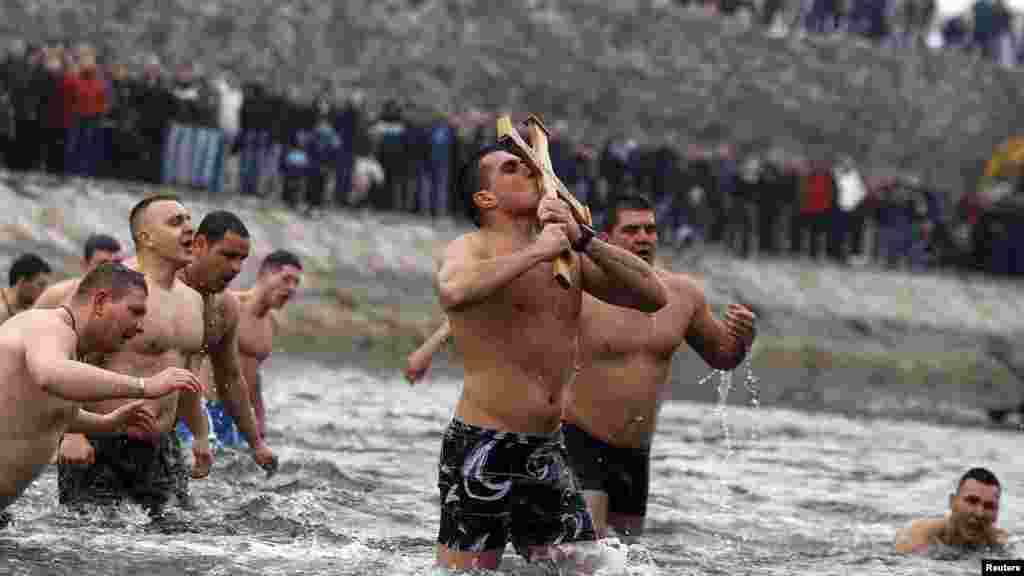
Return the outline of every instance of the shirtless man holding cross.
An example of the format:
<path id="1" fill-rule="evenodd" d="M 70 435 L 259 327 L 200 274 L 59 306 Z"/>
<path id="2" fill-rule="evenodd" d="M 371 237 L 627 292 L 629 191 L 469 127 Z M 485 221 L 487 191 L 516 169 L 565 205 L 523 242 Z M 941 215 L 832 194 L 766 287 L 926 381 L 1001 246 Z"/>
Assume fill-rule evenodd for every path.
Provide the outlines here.
<path id="1" fill-rule="evenodd" d="M 648 493 L 650 448 L 667 385 L 674 354 L 685 341 L 714 369 L 731 370 L 742 362 L 755 337 L 755 314 L 737 303 L 730 306 L 722 322 L 714 318 L 705 302 L 703 290 L 689 277 L 654 268 L 668 292 L 668 304 L 653 315 L 610 305 L 584 294 L 581 314 L 579 371 L 565 399 L 563 432 L 571 466 L 584 493 L 598 536 L 606 536 L 609 525 L 623 535 L 639 535 L 643 530 Z M 643 197 L 621 196 L 611 204 L 605 229 L 597 237 L 636 255 L 653 266 L 658 242 L 653 206 Z M 407 359 L 406 377 L 413 383 L 428 370 L 432 356 L 449 336 L 448 321 Z"/>
<path id="2" fill-rule="evenodd" d="M 486 146 L 470 159 L 463 171 L 459 189 L 479 230 L 459 237 L 447 246 L 436 276 L 439 297 L 464 360 L 464 386 L 452 420 L 444 435 L 439 473 L 441 512 L 436 564 L 450 568 L 497 568 L 508 540 L 531 562 L 553 556 L 552 545 L 596 538 L 583 498 L 568 468 L 560 427 L 563 398 L 575 368 L 583 293 L 589 293 L 611 304 L 653 313 L 666 304 L 666 290 L 649 265 L 634 255 L 594 237 L 593 232 L 577 223 L 565 202 L 541 192 L 541 175 L 508 146 Z M 554 278 L 551 261 L 570 250 L 571 287 L 565 288 Z"/>

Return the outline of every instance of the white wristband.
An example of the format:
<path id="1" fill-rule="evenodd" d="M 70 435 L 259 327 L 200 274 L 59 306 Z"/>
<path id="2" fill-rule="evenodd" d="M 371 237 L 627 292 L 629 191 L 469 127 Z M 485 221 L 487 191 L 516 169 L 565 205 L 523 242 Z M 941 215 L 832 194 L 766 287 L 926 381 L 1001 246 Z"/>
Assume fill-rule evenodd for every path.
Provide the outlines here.
<path id="1" fill-rule="evenodd" d="M 138 398 L 145 398 L 145 381 L 143 377 L 139 377 L 137 380 L 137 388 Z"/>

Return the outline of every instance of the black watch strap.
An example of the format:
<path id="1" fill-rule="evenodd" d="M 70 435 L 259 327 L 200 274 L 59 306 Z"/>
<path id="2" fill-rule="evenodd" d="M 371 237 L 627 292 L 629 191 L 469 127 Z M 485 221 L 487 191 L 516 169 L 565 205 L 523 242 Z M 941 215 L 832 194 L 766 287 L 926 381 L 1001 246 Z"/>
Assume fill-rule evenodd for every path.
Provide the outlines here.
<path id="1" fill-rule="evenodd" d="M 572 249 L 577 252 L 584 252 L 590 242 L 596 234 L 595 230 L 591 227 L 585 224 L 580 223 L 579 226 L 581 234 L 577 241 L 571 244 Z"/>

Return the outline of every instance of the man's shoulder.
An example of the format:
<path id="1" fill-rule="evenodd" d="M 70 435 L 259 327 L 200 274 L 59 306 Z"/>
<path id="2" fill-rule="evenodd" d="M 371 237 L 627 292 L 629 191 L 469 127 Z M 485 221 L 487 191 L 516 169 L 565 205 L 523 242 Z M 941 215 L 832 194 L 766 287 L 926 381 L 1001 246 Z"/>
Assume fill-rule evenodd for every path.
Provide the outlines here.
<path id="1" fill-rule="evenodd" d="M 65 291 L 78 285 L 84 276 L 75 276 L 58 281 L 49 286 L 47 290 Z"/>
<path id="2" fill-rule="evenodd" d="M 452 240 L 449 244 L 449 246 L 460 244 L 464 245 L 471 244 L 479 244 L 483 241 L 483 236 L 480 230 L 472 230 L 461 234 Z"/>
<path id="3" fill-rule="evenodd" d="M 663 268 L 656 267 L 655 271 L 658 277 L 664 284 L 668 288 L 677 295 L 696 295 L 703 296 L 703 287 L 701 282 L 696 278 L 690 275 L 684 273 L 676 272 Z"/>
<path id="4" fill-rule="evenodd" d="M 240 315 L 241 305 L 241 300 L 238 294 L 226 290 L 214 296 L 217 306 L 224 311 L 226 318 L 231 319 L 237 322 Z"/>
<path id="5" fill-rule="evenodd" d="M 483 234 L 478 230 L 462 234 L 454 239 L 445 247 L 443 259 L 454 257 L 463 257 L 468 256 L 483 257 L 489 253 L 489 247 Z"/>
<path id="6" fill-rule="evenodd" d="M 29 326 L 34 334 L 40 327 L 55 326 L 61 324 L 67 325 L 58 314 L 58 310 L 54 308 L 29 308 L 13 316 L 7 316 L 5 311 L 0 311 L 0 324 L 6 320 L 10 320 L 12 326 L 17 325 L 22 327 L 22 329 Z"/>
<path id="7" fill-rule="evenodd" d="M 940 533 L 945 529 L 946 519 L 943 517 L 934 517 L 932 518 L 921 518 L 913 520 L 908 527 L 909 532 L 914 535 L 919 535 L 923 537 L 929 537 Z"/>
<path id="8" fill-rule="evenodd" d="M 923 551 L 943 532 L 945 525 L 945 518 L 921 518 L 914 520 L 907 526 L 897 531 L 896 540 L 896 551 L 902 553 L 911 553 Z"/>
<path id="9" fill-rule="evenodd" d="M 49 286 L 37 299 L 33 307 L 42 308 L 56 307 L 67 301 L 70 296 L 75 292 L 82 278 L 80 276 L 62 280 Z"/>

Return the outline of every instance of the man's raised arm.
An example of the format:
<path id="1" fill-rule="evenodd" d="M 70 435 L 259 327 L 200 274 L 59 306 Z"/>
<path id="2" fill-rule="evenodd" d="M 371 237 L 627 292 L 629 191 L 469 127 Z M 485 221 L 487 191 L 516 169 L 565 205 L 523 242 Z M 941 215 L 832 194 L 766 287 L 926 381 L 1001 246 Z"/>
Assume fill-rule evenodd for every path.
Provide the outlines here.
<path id="1" fill-rule="evenodd" d="M 678 277 L 672 279 L 672 288 L 679 292 L 680 298 L 691 300 L 695 309 L 685 336 L 687 342 L 711 368 L 722 370 L 732 370 L 744 360 L 756 335 L 755 323 L 756 317 L 747 309 L 738 305 L 730 305 L 724 320 L 720 321 L 714 317 L 707 303 L 702 289 L 690 279 Z"/>
<path id="2" fill-rule="evenodd" d="M 536 241 L 513 253 L 494 257 L 481 248 L 475 235 L 465 235 L 451 242 L 446 249 L 437 276 L 437 281 L 440 303 L 445 311 L 456 311 L 485 299 L 539 263 L 551 260 L 570 246 L 563 230 L 558 227 L 546 227 Z"/>
<path id="3" fill-rule="evenodd" d="M 581 268 L 584 290 L 607 303 L 617 306 L 632 308 L 647 313 L 655 313 L 667 304 L 667 293 L 664 286 L 651 267 L 644 260 L 624 249 L 594 238 L 587 245 L 581 256 Z"/>
<path id="4" fill-rule="evenodd" d="M 545 196 L 538 207 L 538 217 L 546 232 L 552 228 L 561 228 L 570 240 L 572 249 L 581 253 L 580 264 L 583 290 L 611 305 L 633 308 L 651 314 L 665 306 L 668 300 L 666 289 L 651 266 L 634 254 L 600 240 L 591 228 L 579 225 L 566 203 L 554 196 Z"/>

